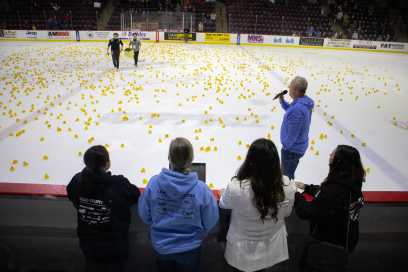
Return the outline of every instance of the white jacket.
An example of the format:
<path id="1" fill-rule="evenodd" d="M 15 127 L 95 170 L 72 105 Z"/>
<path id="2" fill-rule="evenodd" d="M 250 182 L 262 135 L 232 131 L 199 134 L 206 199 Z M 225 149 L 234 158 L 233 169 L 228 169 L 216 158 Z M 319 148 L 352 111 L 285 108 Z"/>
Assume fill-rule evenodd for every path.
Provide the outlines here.
<path id="1" fill-rule="evenodd" d="M 262 222 L 260 218 L 260 214 L 253 203 L 254 194 L 249 181 L 245 180 L 241 182 L 234 178 L 228 185 L 221 197 L 220 202 L 220 207 L 226 209 L 232 209 L 231 221 L 227 237 L 227 241 L 225 255 L 226 261 L 232 266 L 240 270 L 248 272 L 260 270 L 272 266 L 289 258 L 288 251 L 286 228 L 284 218 L 290 216 L 294 202 L 294 196 L 296 189 L 294 182 L 284 176 L 283 181 L 284 185 L 285 200 L 278 204 L 277 222 L 268 217 Z"/>

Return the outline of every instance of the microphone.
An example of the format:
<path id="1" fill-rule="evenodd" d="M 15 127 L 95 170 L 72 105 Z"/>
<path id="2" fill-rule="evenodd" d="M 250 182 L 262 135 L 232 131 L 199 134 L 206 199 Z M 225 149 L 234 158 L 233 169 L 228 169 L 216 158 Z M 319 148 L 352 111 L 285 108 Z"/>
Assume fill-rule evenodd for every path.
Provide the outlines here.
<path id="1" fill-rule="evenodd" d="M 276 95 L 273 99 L 274 100 L 275 100 L 281 96 L 282 96 L 288 93 L 288 92 L 289 91 L 285 90 L 281 92 Z"/>

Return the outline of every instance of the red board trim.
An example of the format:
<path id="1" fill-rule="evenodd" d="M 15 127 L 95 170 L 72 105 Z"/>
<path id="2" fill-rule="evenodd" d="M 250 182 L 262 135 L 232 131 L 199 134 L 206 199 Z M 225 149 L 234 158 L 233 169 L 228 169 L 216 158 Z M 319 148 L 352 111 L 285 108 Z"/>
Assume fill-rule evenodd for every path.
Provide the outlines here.
<path id="1" fill-rule="evenodd" d="M 66 197 L 66 185 L 56 185 L 38 184 L 16 183 L 0 183 L 0 195 L 22 195 L 41 196 L 45 196 Z M 365 191 L 364 193 L 365 201 L 373 203 L 384 202 L 390 202 L 394 203 L 401 202 L 408 202 L 408 191 Z M 221 195 L 220 190 L 213 190 L 214 195 L 218 200 Z M 143 188 L 140 189 L 143 191 Z"/>

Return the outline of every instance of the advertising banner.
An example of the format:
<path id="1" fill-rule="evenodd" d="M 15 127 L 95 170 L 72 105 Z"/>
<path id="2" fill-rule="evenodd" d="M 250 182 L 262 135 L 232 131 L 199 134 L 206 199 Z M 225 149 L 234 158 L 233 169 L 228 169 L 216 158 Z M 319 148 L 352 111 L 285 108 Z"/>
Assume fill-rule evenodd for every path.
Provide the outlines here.
<path id="1" fill-rule="evenodd" d="M 389 42 L 361 40 L 355 40 L 309 37 L 281 36 L 254 34 L 207 33 L 159 32 L 131 31 L 79 31 L 57 30 L 48 31 L 46 30 L 0 30 L 0 38 L 5 39 L 13 39 L 37 41 L 50 40 L 59 41 L 57 40 L 70 41 L 76 40 L 89 41 L 93 40 L 98 41 L 107 41 L 113 37 L 113 33 L 118 33 L 120 38 L 127 40 L 132 38 L 135 32 L 139 40 L 150 41 L 159 41 L 163 40 L 172 41 L 184 41 L 186 37 L 190 41 L 231 44 L 259 44 L 270 45 L 293 46 L 301 45 L 312 46 L 320 46 L 336 48 L 345 48 L 366 49 L 395 52 L 408 52 L 408 44 L 397 42 Z"/>
<path id="2" fill-rule="evenodd" d="M 0 30 L 0 37 L 3 38 L 15 38 L 17 37 L 17 33 L 16 30 Z"/>
<path id="3" fill-rule="evenodd" d="M 377 42 L 375 41 L 356 40 L 355 40 L 353 41 L 352 42 L 353 46 L 352 46 L 353 48 L 368 49 L 377 49 Z"/>
<path id="4" fill-rule="evenodd" d="M 205 33 L 205 41 L 208 42 L 212 42 L 229 43 L 230 41 L 230 34 L 228 33 Z"/>
<path id="5" fill-rule="evenodd" d="M 96 31 L 92 32 L 93 39 L 98 40 L 108 40 L 112 37 L 111 36 L 109 31 Z"/>
<path id="6" fill-rule="evenodd" d="M 379 42 L 379 49 L 388 50 L 398 50 L 400 51 L 405 49 L 406 47 L 406 45 L 401 43 L 383 42 Z"/>
<path id="7" fill-rule="evenodd" d="M 118 33 L 119 35 L 119 31 L 79 31 L 81 40 L 87 40 L 106 41 L 112 38 L 113 37 L 113 33 Z"/>
<path id="8" fill-rule="evenodd" d="M 49 39 L 64 40 L 69 40 L 73 38 L 70 31 L 48 31 L 48 37 Z"/>
<path id="9" fill-rule="evenodd" d="M 264 36 L 262 35 L 252 34 L 248 34 L 248 43 L 255 43 L 260 44 L 264 43 Z"/>
<path id="10" fill-rule="evenodd" d="M 38 37 L 38 32 L 36 31 L 31 31 L 29 30 L 25 32 L 25 38 L 30 39 L 37 39 Z"/>
<path id="11" fill-rule="evenodd" d="M 323 46 L 324 42 L 324 40 L 323 38 L 311 37 L 301 37 L 300 40 L 299 44 L 301 45 L 310 46 Z"/>
<path id="12" fill-rule="evenodd" d="M 287 45 L 299 45 L 299 37 L 289 36 L 269 36 L 266 40 L 265 44 L 266 43 L 276 44 Z"/>
<path id="13" fill-rule="evenodd" d="M 328 47 L 334 47 L 347 48 L 351 47 L 351 40 L 341 39 L 331 39 L 327 38 L 329 39 L 325 39 L 325 41 L 324 45 Z"/>
<path id="14" fill-rule="evenodd" d="M 94 31 L 80 31 L 80 38 L 84 40 L 94 40 L 95 38 L 95 36 Z"/>
<path id="15" fill-rule="evenodd" d="M 140 40 L 156 40 L 156 32 L 133 31 L 132 31 L 79 31 L 81 40 L 88 40 L 103 41 L 107 41 L 112 38 L 114 33 L 118 33 L 120 39 L 125 40 L 131 39 L 133 38 L 133 34 L 136 33 L 137 38 Z"/>
<path id="16" fill-rule="evenodd" d="M 134 37 L 132 36 L 136 33 L 137 38 L 140 40 L 153 40 L 151 36 L 149 34 L 151 33 L 147 32 L 138 31 L 136 32 L 130 32 L 130 36 L 128 37 Z"/>
<path id="17" fill-rule="evenodd" d="M 177 40 L 184 41 L 187 37 L 187 40 L 192 41 L 196 41 L 196 33 L 187 33 L 169 32 L 165 32 L 164 35 L 164 40 Z"/>

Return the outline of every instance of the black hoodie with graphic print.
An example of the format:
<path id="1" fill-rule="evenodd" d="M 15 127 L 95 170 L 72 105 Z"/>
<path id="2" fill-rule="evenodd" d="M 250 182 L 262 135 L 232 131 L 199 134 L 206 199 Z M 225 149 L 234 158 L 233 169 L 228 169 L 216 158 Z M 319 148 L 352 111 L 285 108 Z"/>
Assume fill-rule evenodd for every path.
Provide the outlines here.
<path id="1" fill-rule="evenodd" d="M 113 175 L 109 172 L 102 172 L 96 173 L 86 167 L 80 172 L 75 175 L 67 187 L 67 193 L 69 198 L 77 210 L 77 232 L 80 242 L 81 249 L 86 257 L 90 259 L 107 261 L 108 260 L 126 259 L 128 255 L 128 235 L 131 216 L 130 206 L 137 203 L 140 193 L 138 188 L 130 183 L 123 175 Z"/>

